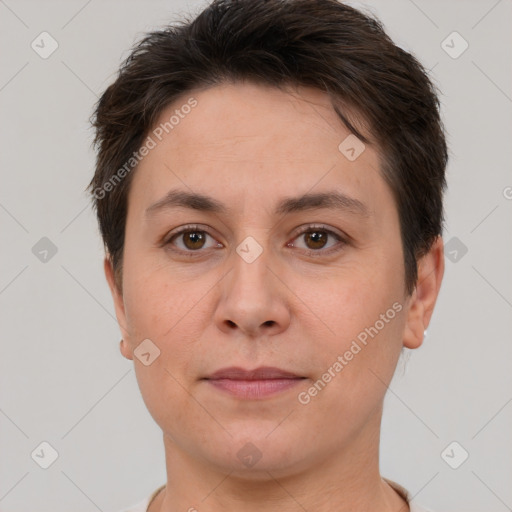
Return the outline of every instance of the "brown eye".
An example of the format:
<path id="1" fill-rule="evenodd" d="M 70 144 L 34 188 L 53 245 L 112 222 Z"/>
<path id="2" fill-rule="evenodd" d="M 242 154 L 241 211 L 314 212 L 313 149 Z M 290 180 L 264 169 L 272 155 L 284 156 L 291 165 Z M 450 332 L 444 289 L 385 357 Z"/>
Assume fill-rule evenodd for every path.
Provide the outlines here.
<path id="1" fill-rule="evenodd" d="M 326 245 L 328 237 L 327 232 L 319 230 L 314 231 L 309 231 L 304 233 L 306 244 L 310 249 L 322 249 Z"/>
<path id="2" fill-rule="evenodd" d="M 222 247 L 222 244 L 218 243 L 208 232 L 190 224 L 172 235 L 164 244 L 174 251 L 178 252 L 182 254 L 191 256 L 195 255 L 199 255 L 205 252 L 209 248 Z M 208 246 L 208 238 L 211 240 Z"/>
<path id="3" fill-rule="evenodd" d="M 201 249 L 205 242 L 205 236 L 204 232 L 196 231 L 188 231 L 180 234 L 182 240 L 186 248 L 193 250 Z"/>
<path id="4" fill-rule="evenodd" d="M 293 242 L 287 245 L 303 250 L 307 254 L 313 256 L 318 256 L 327 255 L 333 252 L 341 250 L 346 244 L 346 240 L 341 236 L 329 229 L 324 228 L 321 226 L 310 226 L 297 235 Z M 302 240 L 303 240 L 303 244 L 298 243 L 296 242 Z M 329 242 L 331 240 L 334 242 Z"/>

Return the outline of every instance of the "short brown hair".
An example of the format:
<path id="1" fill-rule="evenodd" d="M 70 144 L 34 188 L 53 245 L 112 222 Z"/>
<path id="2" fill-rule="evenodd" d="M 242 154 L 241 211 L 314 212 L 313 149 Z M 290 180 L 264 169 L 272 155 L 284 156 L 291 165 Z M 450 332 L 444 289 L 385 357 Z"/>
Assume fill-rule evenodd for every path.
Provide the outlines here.
<path id="1" fill-rule="evenodd" d="M 406 290 L 411 294 L 417 282 L 417 259 L 428 252 L 443 227 L 443 193 L 446 186 L 445 175 L 448 154 L 435 87 L 416 58 L 393 43 L 377 19 L 335 0 L 215 0 L 196 17 L 147 34 L 137 43 L 121 66 L 117 79 L 105 91 L 97 103 L 92 121 L 96 132 L 94 142 L 97 153 L 96 171 L 88 187 L 93 197 L 104 245 L 113 265 L 118 287 L 122 290 L 122 267 L 128 193 L 133 172 L 129 173 L 106 193 L 106 185 L 136 152 L 164 108 L 188 91 L 228 82 L 249 81 L 281 88 L 288 85 L 313 87 L 328 93 L 339 117 L 359 139 L 380 149 L 382 174 L 392 191 L 398 209 L 404 257 Z M 353 111 L 368 129 L 366 134 L 361 133 L 347 114 Z"/>

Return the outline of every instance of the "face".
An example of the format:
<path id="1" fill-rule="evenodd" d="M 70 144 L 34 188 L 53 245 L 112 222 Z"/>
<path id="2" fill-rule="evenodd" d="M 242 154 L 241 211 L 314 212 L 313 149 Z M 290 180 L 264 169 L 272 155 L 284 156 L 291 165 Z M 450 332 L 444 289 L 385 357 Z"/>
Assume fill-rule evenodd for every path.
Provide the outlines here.
<path id="1" fill-rule="evenodd" d="M 249 456 L 259 460 L 254 469 L 277 474 L 303 470 L 374 441 L 385 393 L 404 343 L 414 349 L 417 331 L 424 328 L 424 310 L 414 316 L 418 304 L 405 294 L 403 255 L 397 210 L 391 192 L 380 174 L 379 154 L 373 145 L 357 146 L 351 138 L 339 147 L 350 134 L 333 110 L 327 95 L 308 87 L 287 92 L 250 84 L 228 84 L 192 92 L 162 112 L 158 126 L 180 110 L 170 129 L 149 133 L 156 144 L 136 168 L 129 194 L 124 257 L 122 296 L 113 289 L 111 269 L 106 268 L 124 338 L 122 354 L 133 360 L 143 400 L 174 451 L 212 467 L 240 472 L 249 471 Z M 218 379 L 208 378 L 220 370 L 232 367 L 248 370 L 271 366 L 296 377 L 274 374 L 246 376 L 229 373 Z M 136 355 L 142 340 L 152 340 L 143 344 L 147 366 Z M 182 108 L 192 96 L 197 103 L 191 108 Z M 190 194 L 209 197 L 189 201 Z M 330 201 L 322 194 L 338 194 Z"/>

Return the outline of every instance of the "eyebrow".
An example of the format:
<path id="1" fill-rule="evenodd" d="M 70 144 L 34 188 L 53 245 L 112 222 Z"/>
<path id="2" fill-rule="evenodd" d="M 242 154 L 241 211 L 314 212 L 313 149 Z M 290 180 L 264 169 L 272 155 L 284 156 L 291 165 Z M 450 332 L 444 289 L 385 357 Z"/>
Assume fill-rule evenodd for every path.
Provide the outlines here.
<path id="1" fill-rule="evenodd" d="M 282 199 L 275 208 L 275 214 L 280 215 L 303 211 L 318 209 L 328 209 L 341 211 L 365 217 L 371 216 L 368 209 L 360 200 L 348 196 L 342 193 L 333 191 L 320 193 L 309 193 L 296 197 L 290 197 Z M 230 208 L 214 198 L 198 193 L 193 193 L 178 189 L 172 189 L 162 198 L 147 208 L 145 212 L 145 217 L 150 217 L 161 211 L 178 207 L 183 207 L 199 211 L 226 215 L 232 213 Z"/>

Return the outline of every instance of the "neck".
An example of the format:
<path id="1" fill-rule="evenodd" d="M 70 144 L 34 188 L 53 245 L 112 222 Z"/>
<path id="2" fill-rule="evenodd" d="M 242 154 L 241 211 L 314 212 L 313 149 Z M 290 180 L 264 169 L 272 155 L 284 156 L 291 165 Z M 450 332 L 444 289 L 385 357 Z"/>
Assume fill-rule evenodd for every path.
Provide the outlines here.
<path id="1" fill-rule="evenodd" d="M 198 459 L 176 445 L 168 436 L 164 435 L 164 442 L 168 483 L 151 504 L 147 512 L 230 512 L 242 509 L 246 512 L 302 512 L 309 509 L 318 512 L 350 512 L 372 510 L 383 512 L 409 512 L 409 507 L 404 499 L 381 478 L 379 471 L 380 414 L 376 426 L 370 421 L 347 446 L 332 450 L 331 456 L 304 470 L 293 470 L 298 467 L 263 468 L 249 477 L 240 475 L 229 468 L 222 469 Z"/>

